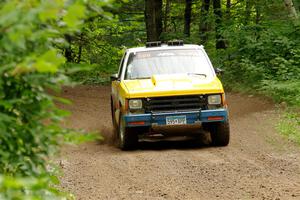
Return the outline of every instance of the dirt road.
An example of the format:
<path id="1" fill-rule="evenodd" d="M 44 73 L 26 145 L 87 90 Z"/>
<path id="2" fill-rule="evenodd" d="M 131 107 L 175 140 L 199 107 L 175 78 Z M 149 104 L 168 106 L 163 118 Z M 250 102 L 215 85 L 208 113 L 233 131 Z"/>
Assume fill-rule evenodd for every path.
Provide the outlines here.
<path id="1" fill-rule="evenodd" d="M 300 149 L 277 134 L 274 127 L 278 118 L 278 114 L 271 103 L 257 98 L 238 94 L 228 94 L 230 110 L 231 134 L 231 141 L 228 147 L 218 148 L 208 146 L 199 142 L 190 140 L 176 141 L 142 142 L 138 150 L 129 152 L 122 152 L 110 144 L 112 129 L 110 117 L 109 96 L 110 91 L 109 87 L 92 87 L 82 86 L 71 89 L 66 87 L 63 96 L 69 98 L 75 103 L 71 106 L 65 107 L 74 113 L 64 124 L 69 127 L 101 131 L 107 142 L 94 142 L 74 147 L 65 147 L 62 153 L 61 162 L 64 173 L 61 181 L 64 188 L 76 195 L 77 199 L 151 199 L 267 199 L 300 199 Z"/>

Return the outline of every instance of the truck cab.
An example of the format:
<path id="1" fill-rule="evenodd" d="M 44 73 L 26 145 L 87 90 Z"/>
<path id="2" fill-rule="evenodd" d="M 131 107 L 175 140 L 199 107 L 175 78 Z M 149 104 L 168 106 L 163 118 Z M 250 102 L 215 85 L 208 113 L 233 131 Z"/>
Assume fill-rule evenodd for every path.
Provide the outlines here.
<path id="1" fill-rule="evenodd" d="M 111 76 L 111 106 L 112 120 L 119 148 L 124 150 L 136 147 L 140 135 L 151 135 L 161 128 L 168 127 L 184 129 L 192 127 L 210 132 L 212 146 L 225 146 L 229 144 L 230 134 L 227 105 L 224 90 L 221 82 L 217 76 L 217 72 L 212 65 L 208 56 L 202 46 L 196 45 L 186 45 L 181 41 L 173 41 L 165 44 L 158 42 L 153 42 L 147 43 L 145 47 L 130 48 L 126 50 L 121 61 L 118 73 Z"/>

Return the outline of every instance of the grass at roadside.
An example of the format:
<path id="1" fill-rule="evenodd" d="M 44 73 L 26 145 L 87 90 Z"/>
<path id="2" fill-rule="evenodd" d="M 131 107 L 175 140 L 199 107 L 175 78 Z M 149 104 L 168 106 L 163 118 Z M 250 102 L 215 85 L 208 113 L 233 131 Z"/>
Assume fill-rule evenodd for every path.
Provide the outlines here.
<path id="1" fill-rule="evenodd" d="M 291 111 L 289 108 L 281 117 L 280 121 L 277 125 L 276 127 L 280 134 L 281 134 L 286 137 L 290 140 L 300 145 L 300 112 L 295 111 Z"/>
<path id="2" fill-rule="evenodd" d="M 245 84 L 234 83 L 229 81 L 225 79 L 223 82 L 225 86 L 225 90 L 238 92 L 246 94 L 252 94 L 262 96 L 265 98 L 270 98 L 276 103 L 288 108 L 282 112 L 279 122 L 275 125 L 278 132 L 289 140 L 299 145 L 300 145 L 300 81 L 296 81 L 276 82 L 277 81 L 269 82 L 262 86 L 258 86 L 255 88 Z"/>
<path id="3" fill-rule="evenodd" d="M 231 91 L 243 93 L 248 94 L 252 94 L 266 97 L 272 99 L 274 102 L 279 104 L 282 103 L 299 109 L 300 107 L 300 80 L 286 81 L 261 81 L 261 83 L 256 85 L 252 85 L 243 83 L 236 82 L 226 79 L 226 77 L 221 77 L 223 83 L 226 91 Z"/>

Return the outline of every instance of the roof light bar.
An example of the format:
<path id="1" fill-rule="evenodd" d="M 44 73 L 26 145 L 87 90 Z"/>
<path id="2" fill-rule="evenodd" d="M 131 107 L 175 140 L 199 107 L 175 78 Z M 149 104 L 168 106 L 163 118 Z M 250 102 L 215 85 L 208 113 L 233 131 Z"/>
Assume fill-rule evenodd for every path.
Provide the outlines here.
<path id="1" fill-rule="evenodd" d="M 155 41 L 151 42 L 147 42 L 146 45 L 147 48 L 152 47 L 160 47 L 161 45 L 161 41 Z"/>
<path id="2" fill-rule="evenodd" d="M 184 44 L 183 40 L 171 40 L 173 41 L 169 41 L 167 42 L 168 46 L 183 46 Z"/>

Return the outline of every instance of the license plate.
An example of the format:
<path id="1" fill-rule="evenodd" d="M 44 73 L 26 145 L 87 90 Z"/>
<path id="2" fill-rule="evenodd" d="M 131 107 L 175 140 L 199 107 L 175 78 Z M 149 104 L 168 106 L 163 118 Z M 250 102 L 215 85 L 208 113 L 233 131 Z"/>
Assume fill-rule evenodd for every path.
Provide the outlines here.
<path id="1" fill-rule="evenodd" d="M 169 125 L 179 125 L 186 124 L 186 116 L 168 116 L 170 117 L 166 117 L 166 124 Z"/>

